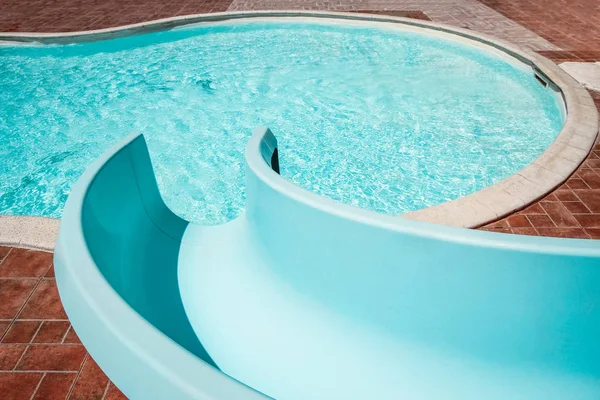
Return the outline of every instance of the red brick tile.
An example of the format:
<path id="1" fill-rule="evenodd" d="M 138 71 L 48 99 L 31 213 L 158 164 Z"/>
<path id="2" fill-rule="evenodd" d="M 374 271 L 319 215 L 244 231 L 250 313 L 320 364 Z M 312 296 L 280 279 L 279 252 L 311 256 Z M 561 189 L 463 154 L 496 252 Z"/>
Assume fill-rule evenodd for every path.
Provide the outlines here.
<path id="1" fill-rule="evenodd" d="M 569 212 L 573 214 L 578 213 L 590 213 L 590 210 L 585 205 L 585 204 L 579 201 L 567 201 L 569 202 L 564 202 L 562 203 Z"/>
<path id="2" fill-rule="evenodd" d="M 76 377 L 76 373 L 46 373 L 42 381 L 33 398 L 33 400 L 65 400 Z"/>
<path id="3" fill-rule="evenodd" d="M 26 345 L 4 344 L 0 344 L 0 370 L 9 370 L 13 369 L 21 357 L 27 346 Z"/>
<path id="4" fill-rule="evenodd" d="M 592 239 L 600 239 L 600 228 L 586 228 L 585 230 Z"/>
<path id="5" fill-rule="evenodd" d="M 558 200 L 563 201 L 561 202 L 570 201 L 577 201 L 580 199 L 570 190 L 558 190 L 554 192 L 554 193 Z"/>
<path id="6" fill-rule="evenodd" d="M 67 321 L 44 321 L 42 325 L 37 333 L 33 339 L 32 343 L 61 343 L 71 324 Z"/>
<path id="7" fill-rule="evenodd" d="M 3 343 L 29 343 L 35 334 L 41 323 L 38 321 L 23 321 L 17 320 L 10 328 L 6 335 L 2 340 Z"/>
<path id="8" fill-rule="evenodd" d="M 578 227 L 579 225 L 577 221 L 566 208 L 562 203 L 558 202 L 541 202 L 542 207 L 555 224 L 556 226 L 561 227 Z"/>
<path id="9" fill-rule="evenodd" d="M 539 234 L 543 236 L 555 237 L 564 238 L 578 238 L 589 239 L 589 237 L 585 231 L 581 228 L 560 228 L 538 228 Z"/>
<path id="10" fill-rule="evenodd" d="M 505 229 L 509 228 L 508 221 L 507 223 L 506 219 L 500 219 L 502 220 L 495 221 L 486 225 L 485 227 L 487 228 L 498 229 Z"/>
<path id="11" fill-rule="evenodd" d="M 589 170 L 580 170 L 578 173 L 581 179 L 592 189 L 600 189 L 600 176 L 593 171 Z M 12 251 L 11 254 L 12 256 Z"/>
<path id="12" fill-rule="evenodd" d="M 551 194 L 547 194 L 542 200 L 539 201 L 545 201 L 554 202 L 558 201 L 558 198 L 553 194 L 555 193 L 549 193 Z"/>
<path id="13" fill-rule="evenodd" d="M 0 372 L 0 392 L 3 400 L 30 400 L 30 399 L 37 387 L 39 382 L 43 375 L 42 373 L 14 373 Z"/>
<path id="14" fill-rule="evenodd" d="M 59 371 L 78 371 L 81 366 L 86 354 L 85 348 L 80 345 L 30 345 L 16 369 L 21 370 L 36 370 Z"/>
<path id="15" fill-rule="evenodd" d="M 109 381 L 108 378 L 92 358 L 88 356 L 73 389 L 69 400 L 79 400 L 101 398 L 105 391 Z"/>
<path id="16" fill-rule="evenodd" d="M 600 213 L 600 191 L 596 190 L 577 190 L 576 193 L 583 203 L 594 213 Z"/>
<path id="17" fill-rule="evenodd" d="M 39 277 L 46 273 L 52 261 L 52 254 L 45 252 L 14 248 L 6 258 L 0 265 L 0 277 Z"/>
<path id="18" fill-rule="evenodd" d="M 527 216 L 534 228 L 549 227 L 555 227 L 555 225 L 550 218 L 546 215 L 527 215 Z"/>
<path id="19" fill-rule="evenodd" d="M 398 17 L 417 19 L 431 21 L 431 20 L 426 14 L 421 11 L 408 11 L 386 10 L 349 10 L 349 12 L 364 13 L 371 14 L 388 15 Z"/>
<path id="20" fill-rule="evenodd" d="M 600 214 L 575 214 L 573 215 L 582 227 L 587 228 L 593 228 L 600 227 Z"/>
<path id="21" fill-rule="evenodd" d="M 0 321 L 0 337 L 1 339 L 7 330 L 11 322 L 12 321 Z"/>
<path id="22" fill-rule="evenodd" d="M 589 186 L 580 178 L 570 178 L 567 183 L 568 187 L 571 189 L 589 189 Z"/>
<path id="23" fill-rule="evenodd" d="M 584 166 L 590 168 L 596 169 L 600 169 L 600 158 L 596 158 L 597 156 L 593 154 L 584 162 Z"/>
<path id="24" fill-rule="evenodd" d="M 75 331 L 72 326 L 71 326 L 69 330 L 64 339 L 64 343 L 69 343 L 80 344 L 81 342 Z"/>
<path id="25" fill-rule="evenodd" d="M 529 227 L 522 227 L 520 228 L 513 228 L 512 230 L 514 234 L 523 235 L 538 236 L 538 234 L 535 228 Z"/>
<path id="26" fill-rule="evenodd" d="M 510 234 L 511 232 L 510 228 L 485 228 L 484 230 L 491 232 L 500 233 Z"/>
<path id="27" fill-rule="evenodd" d="M 19 317 L 25 319 L 67 319 L 66 313 L 65 313 L 61 303 L 55 281 L 51 278 L 42 280 L 25 306 Z"/>
<path id="28" fill-rule="evenodd" d="M 0 318 L 5 319 L 10 319 L 14 318 L 33 290 L 37 280 L 33 279 L 0 279 Z"/>
<path id="29" fill-rule="evenodd" d="M 128 400 L 126 396 L 112 383 L 110 383 L 110 384 L 105 397 L 104 400 Z"/>
<path id="30" fill-rule="evenodd" d="M 545 214 L 545 212 L 542 208 L 539 203 L 536 203 L 529 206 L 519 213 L 528 215 L 531 214 Z"/>
<path id="31" fill-rule="evenodd" d="M 0 263 L 2 262 L 11 250 L 11 248 L 10 247 L 0 246 Z"/>
<path id="32" fill-rule="evenodd" d="M 531 223 L 529 221 L 525 215 L 517 215 L 519 214 L 510 216 L 506 219 L 511 228 L 521 228 L 532 227 Z"/>

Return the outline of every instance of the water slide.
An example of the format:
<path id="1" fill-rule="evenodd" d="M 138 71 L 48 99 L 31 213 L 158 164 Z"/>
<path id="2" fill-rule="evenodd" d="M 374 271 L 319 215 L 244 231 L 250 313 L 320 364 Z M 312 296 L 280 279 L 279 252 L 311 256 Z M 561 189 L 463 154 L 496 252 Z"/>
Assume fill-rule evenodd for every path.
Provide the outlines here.
<path id="1" fill-rule="evenodd" d="M 60 295 L 70 320 L 89 352 L 111 379 L 131 399 L 451 399 L 600 399 L 600 245 L 598 241 L 517 236 L 442 226 L 370 212 L 329 200 L 295 186 L 277 173 L 277 141 L 267 128 L 256 129 L 246 147 L 247 211 L 234 221 L 218 226 L 200 226 L 185 221 L 171 212 L 161 199 L 143 135 L 130 136 L 95 162 L 81 177 L 66 203 L 55 253 L 55 268 Z"/>

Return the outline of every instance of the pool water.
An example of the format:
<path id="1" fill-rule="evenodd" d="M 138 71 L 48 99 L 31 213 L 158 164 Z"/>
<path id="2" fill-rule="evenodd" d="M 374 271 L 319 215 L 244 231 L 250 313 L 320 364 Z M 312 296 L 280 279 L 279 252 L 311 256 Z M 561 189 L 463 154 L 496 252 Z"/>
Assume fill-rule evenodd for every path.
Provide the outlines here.
<path id="1" fill-rule="evenodd" d="M 218 224 L 235 218 L 244 210 L 244 147 L 255 126 L 269 126 L 279 140 L 281 175 L 298 185 L 334 200 L 383 213 L 400 214 L 448 201 L 484 188 L 518 171 L 537 157 L 554 140 L 563 125 L 563 114 L 556 95 L 536 82 L 530 70 L 513 65 L 501 57 L 470 46 L 414 32 L 337 24 L 262 21 L 202 26 L 83 44 L 43 46 L 0 46 L 0 213 L 59 217 L 72 184 L 94 159 L 124 136 L 137 131 L 146 134 L 160 189 L 168 206 L 179 215 L 198 224 Z"/>

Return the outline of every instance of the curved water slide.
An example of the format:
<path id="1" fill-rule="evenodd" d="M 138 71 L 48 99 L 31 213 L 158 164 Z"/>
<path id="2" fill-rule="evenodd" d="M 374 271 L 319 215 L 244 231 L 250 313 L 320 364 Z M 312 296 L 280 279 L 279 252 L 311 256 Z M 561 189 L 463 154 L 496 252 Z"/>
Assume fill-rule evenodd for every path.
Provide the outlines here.
<path id="1" fill-rule="evenodd" d="M 71 193 L 64 212 L 55 253 L 56 276 L 62 301 L 72 324 L 93 358 L 130 399 L 399 399 L 600 399 L 600 246 L 597 241 L 516 236 L 441 226 L 366 211 L 329 200 L 295 186 L 277 173 L 277 141 L 268 129 L 258 128 L 246 148 L 247 212 L 235 220 L 220 226 L 200 226 L 186 222 L 171 212 L 161 199 L 143 136 L 129 137 L 95 162 L 83 175 Z"/>

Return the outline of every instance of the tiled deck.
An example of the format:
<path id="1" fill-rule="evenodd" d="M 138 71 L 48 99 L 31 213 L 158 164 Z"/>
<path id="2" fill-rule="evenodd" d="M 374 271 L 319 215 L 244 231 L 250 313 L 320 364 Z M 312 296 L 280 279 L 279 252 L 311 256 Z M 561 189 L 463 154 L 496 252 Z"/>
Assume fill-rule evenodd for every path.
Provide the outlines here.
<path id="1" fill-rule="evenodd" d="M 301 9 L 374 12 L 435 21 L 478 31 L 507 40 L 540 53 L 556 61 L 600 61 L 600 3 L 596 0 L 402 0 L 208 0 L 130 0 L 126 2 L 113 0 L 3 0 L 0 4 L 0 31 L 27 31 L 50 32 L 97 29 L 186 14 L 242 10 L 287 9 Z M 101 371 L 80 343 L 61 306 L 53 275 L 51 254 L 46 253 L 0 247 L 0 399 L 5 400 L 35 399 L 40 400 L 113 400 L 125 398 Z M 600 144 L 596 144 L 594 151 L 568 182 L 537 203 L 509 217 L 482 228 L 486 230 L 520 234 L 600 239 Z M 593 93 L 597 105 L 600 110 L 600 93 Z"/>
<path id="2" fill-rule="evenodd" d="M 66 400 L 116 400 L 125 398 L 103 373 L 86 351 L 71 326 L 61 305 L 54 277 L 51 253 L 40 252 L 14 248 L 0 247 L 0 400 Z"/>

